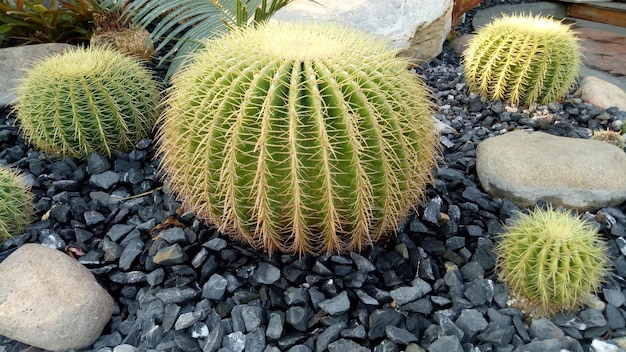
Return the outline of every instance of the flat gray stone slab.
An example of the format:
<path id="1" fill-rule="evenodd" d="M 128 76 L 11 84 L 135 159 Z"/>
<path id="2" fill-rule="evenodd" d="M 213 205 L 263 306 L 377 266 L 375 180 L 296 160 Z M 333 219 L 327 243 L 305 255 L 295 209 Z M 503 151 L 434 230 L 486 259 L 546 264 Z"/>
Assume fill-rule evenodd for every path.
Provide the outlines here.
<path id="1" fill-rule="evenodd" d="M 48 56 L 77 48 L 73 45 L 56 43 L 49 43 L 47 44 L 41 44 L 29 45 L 5 48 L 0 49 L 0 107 L 4 107 L 13 104 L 15 99 L 14 91 L 18 84 L 18 80 L 24 76 L 25 70 L 39 60 Z"/>

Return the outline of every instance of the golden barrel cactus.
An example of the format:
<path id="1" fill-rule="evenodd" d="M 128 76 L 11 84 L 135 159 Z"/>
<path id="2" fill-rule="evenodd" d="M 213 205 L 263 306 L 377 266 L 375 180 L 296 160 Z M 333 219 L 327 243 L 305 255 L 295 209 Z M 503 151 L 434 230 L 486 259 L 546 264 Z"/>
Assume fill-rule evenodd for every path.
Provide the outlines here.
<path id="1" fill-rule="evenodd" d="M 273 22 L 255 27 L 236 29 L 222 37 L 204 42 L 205 48 L 192 56 L 190 64 L 173 77 L 157 138 L 162 173 L 169 179 L 169 186 L 198 217 L 217 225 L 220 230 L 238 239 L 271 252 L 276 250 L 297 254 L 359 250 L 385 236 L 421 197 L 432 176 L 439 144 L 431 120 L 431 105 L 427 88 L 407 67 L 408 62 L 387 50 L 385 44 L 365 34 L 334 25 Z"/>
<path id="2" fill-rule="evenodd" d="M 494 250 L 498 255 L 498 269 L 501 276 L 509 286 L 512 295 L 516 300 L 515 305 L 535 317 L 548 317 L 564 310 L 575 310 L 582 305 L 582 301 L 586 296 L 599 289 L 601 284 L 608 273 L 607 246 L 593 226 L 565 210 L 556 210 L 549 208 L 545 210 L 537 209 L 529 214 L 523 214 L 506 228 Z"/>
<path id="3" fill-rule="evenodd" d="M 112 48 L 88 47 L 69 51 L 45 58 L 29 69 L 16 92 L 17 98 L 16 110 L 21 129 L 26 140 L 45 153 L 84 159 L 93 151 L 109 157 L 115 150 L 127 151 L 133 148 L 135 143 L 149 135 L 159 114 L 160 92 L 152 74 L 136 59 L 126 56 Z"/>
<path id="4" fill-rule="evenodd" d="M 463 55 L 465 78 L 471 92 L 492 100 L 509 100 L 512 105 L 529 105 L 536 102 L 544 104 L 560 99 L 566 94 L 578 76 L 581 63 L 581 50 L 577 39 L 570 27 L 550 18 L 526 15 L 504 15 L 479 30 L 476 36 L 471 39 Z"/>

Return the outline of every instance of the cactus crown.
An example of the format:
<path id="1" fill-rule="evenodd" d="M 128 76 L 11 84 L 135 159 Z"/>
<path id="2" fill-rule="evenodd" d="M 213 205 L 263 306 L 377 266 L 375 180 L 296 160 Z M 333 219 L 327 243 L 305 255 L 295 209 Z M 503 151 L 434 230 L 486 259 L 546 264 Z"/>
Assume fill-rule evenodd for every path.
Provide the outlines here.
<path id="1" fill-rule="evenodd" d="M 126 56 L 111 48 L 91 47 L 86 49 L 80 48 L 46 58 L 31 68 L 17 89 L 17 103 L 15 107 L 20 126 L 26 140 L 44 152 L 84 159 L 91 151 L 110 156 L 114 150 L 129 150 L 139 139 L 144 138 L 150 133 L 159 114 L 159 92 L 151 74 L 136 60 Z"/>
<path id="2" fill-rule="evenodd" d="M 0 167 L 0 244 L 11 237 L 19 234 L 32 222 L 34 215 L 32 200 L 33 196 L 29 189 L 20 178 L 19 174 L 15 170 L 4 167 Z"/>
<path id="3" fill-rule="evenodd" d="M 426 184 L 430 181 L 438 145 L 430 119 L 431 106 L 425 86 L 406 68 L 409 62 L 386 50 L 385 44 L 359 32 L 334 25 L 273 22 L 253 28 L 237 29 L 221 38 L 205 42 L 206 49 L 192 56 L 192 63 L 174 77 L 158 136 L 158 154 L 162 157 L 161 170 L 169 179 L 170 186 L 199 217 L 217 225 L 221 231 L 268 251 L 311 253 L 359 250 L 382 237 L 421 197 Z"/>
<path id="4" fill-rule="evenodd" d="M 581 59 L 580 46 L 570 27 L 550 18 L 525 15 L 504 15 L 479 30 L 476 37 L 471 39 L 463 57 L 466 80 L 471 91 L 489 99 L 500 100 L 509 100 L 512 105 L 524 104 L 528 105 L 535 102 L 546 103 L 562 98 L 566 94 L 578 75 Z"/>
<path id="5" fill-rule="evenodd" d="M 538 209 L 528 214 L 523 214 L 510 225 L 505 227 L 505 231 L 496 247 L 498 258 L 498 267 L 502 277 L 509 286 L 512 294 L 518 301 L 520 308 L 537 317 L 550 315 L 565 310 L 574 310 L 580 307 L 582 298 L 598 289 L 608 272 L 607 268 L 606 245 L 601 239 L 593 226 L 564 210 L 556 210 L 549 208 L 545 210 Z"/>

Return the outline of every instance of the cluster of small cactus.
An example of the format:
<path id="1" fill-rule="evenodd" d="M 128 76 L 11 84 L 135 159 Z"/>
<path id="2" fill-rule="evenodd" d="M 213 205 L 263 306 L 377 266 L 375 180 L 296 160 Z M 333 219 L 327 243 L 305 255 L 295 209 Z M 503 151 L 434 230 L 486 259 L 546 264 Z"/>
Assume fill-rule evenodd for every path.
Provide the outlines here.
<path id="1" fill-rule="evenodd" d="M 137 141 L 149 135 L 159 114 L 160 93 L 151 73 L 135 59 L 124 55 L 111 48 L 90 47 L 73 50 L 42 60 L 29 70 L 17 90 L 17 102 L 15 107 L 22 132 L 26 140 L 45 153 L 56 154 L 84 159 L 88 154 L 95 152 L 109 156 L 116 150 L 126 151 L 133 147 Z"/>
<path id="2" fill-rule="evenodd" d="M 625 148 L 624 147 L 624 140 L 622 134 L 619 132 L 612 131 L 607 129 L 608 130 L 594 131 L 591 139 L 596 140 L 602 141 L 616 146 L 621 149 Z"/>
<path id="3" fill-rule="evenodd" d="M 547 17 L 524 15 L 504 15 L 479 30 L 476 36 L 471 39 L 463 55 L 465 78 L 471 92 L 492 100 L 509 100 L 512 105 L 529 105 L 533 103 L 548 103 L 562 98 L 567 93 L 578 76 L 581 60 L 581 50 L 576 36 L 567 25 Z"/>
<path id="4" fill-rule="evenodd" d="M 32 222 L 34 211 L 32 199 L 33 197 L 29 189 L 15 170 L 5 167 L 0 167 L 0 244 L 12 236 L 20 234 Z"/>
<path id="5" fill-rule="evenodd" d="M 432 171 L 438 151 L 438 141 L 431 120 L 431 105 L 427 89 L 407 67 L 408 62 L 386 49 L 386 44 L 359 32 L 335 25 L 276 22 L 232 31 L 221 38 L 205 41 L 205 49 L 194 54 L 190 64 L 174 76 L 157 137 L 162 173 L 169 179 L 169 186 L 198 217 L 216 225 L 222 232 L 269 252 L 278 251 L 297 254 L 359 250 L 384 237 L 410 209 L 420 201 L 426 186 L 432 180 Z"/>
<path id="6" fill-rule="evenodd" d="M 495 249 L 498 256 L 498 264 L 499 274 L 507 284 L 520 309 L 535 317 L 549 316 L 564 310 L 575 310 L 581 306 L 581 300 L 598 289 L 608 271 L 606 245 L 601 239 L 593 226 L 566 210 L 549 208 L 543 210 L 539 208 L 528 214 L 523 214 L 506 227 Z"/>

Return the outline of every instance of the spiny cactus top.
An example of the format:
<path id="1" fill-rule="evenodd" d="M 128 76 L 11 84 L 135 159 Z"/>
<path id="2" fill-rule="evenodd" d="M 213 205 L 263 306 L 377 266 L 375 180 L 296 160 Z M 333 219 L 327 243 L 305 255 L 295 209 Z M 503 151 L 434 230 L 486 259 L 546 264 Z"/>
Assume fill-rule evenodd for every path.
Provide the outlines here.
<path id="1" fill-rule="evenodd" d="M 432 174 L 439 143 L 433 132 L 427 88 L 407 68 L 407 61 L 386 50 L 385 44 L 359 32 L 334 25 L 276 22 L 245 29 L 237 29 L 223 37 L 205 42 L 206 48 L 192 57 L 193 62 L 174 77 L 158 137 L 158 154 L 162 157 L 161 170 L 169 179 L 170 186 L 198 216 L 215 224 L 223 231 L 255 246 L 284 252 L 311 253 L 359 250 L 382 237 L 419 201 Z"/>
<path id="2" fill-rule="evenodd" d="M 578 76 L 581 60 L 581 54 L 578 41 L 570 27 L 550 18 L 525 15 L 504 15 L 479 30 L 476 36 L 470 40 L 464 53 L 463 60 L 466 81 L 471 91 L 489 99 L 498 100 L 509 100 L 512 105 L 522 104 L 527 105 L 535 102 L 546 103 L 560 99 L 566 94 Z"/>
<path id="3" fill-rule="evenodd" d="M 546 210 L 537 209 L 528 215 L 523 214 L 511 224 L 505 227 L 505 231 L 495 249 L 498 256 L 498 268 L 502 277 L 508 283 L 512 296 L 518 301 L 515 305 L 536 317 L 549 316 L 564 310 L 574 310 L 581 306 L 581 299 L 598 289 L 607 273 L 607 260 L 606 245 L 592 225 L 562 209 L 558 210 L 550 208 Z"/>
<path id="4" fill-rule="evenodd" d="M 157 85 L 150 72 L 135 59 L 126 56 L 111 48 L 91 47 L 86 49 L 80 48 L 46 58 L 30 68 L 18 88 L 16 110 L 21 129 L 26 140 L 45 153 L 57 154 L 84 159 L 90 153 L 95 152 L 110 156 L 113 151 L 118 150 L 126 151 L 132 148 L 137 141 L 147 136 L 152 130 L 159 113 L 160 94 Z"/>

